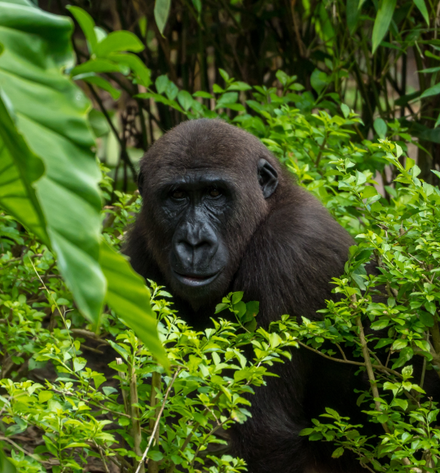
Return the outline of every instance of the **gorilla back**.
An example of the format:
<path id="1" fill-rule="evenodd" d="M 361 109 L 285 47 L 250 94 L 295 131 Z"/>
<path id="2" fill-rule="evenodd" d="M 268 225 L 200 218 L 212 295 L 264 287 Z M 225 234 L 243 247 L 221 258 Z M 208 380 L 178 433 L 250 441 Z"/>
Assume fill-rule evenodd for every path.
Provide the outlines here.
<path id="1" fill-rule="evenodd" d="M 126 251 L 135 270 L 143 276 L 171 288 L 179 315 L 198 329 L 205 327 L 214 313 L 215 305 L 230 291 L 244 291 L 245 300 L 260 300 L 259 324 L 264 327 L 284 313 L 316 319 L 316 310 L 324 308 L 326 299 L 332 298 L 330 280 L 342 274 L 352 239 L 315 198 L 296 185 L 289 174 L 258 139 L 244 131 L 218 120 L 201 119 L 182 123 L 159 139 L 150 149 L 141 161 L 139 189 L 143 199 L 143 206 L 129 239 Z M 349 415 L 349 406 L 354 403 L 354 369 L 329 361 L 309 351 L 293 350 L 292 361 L 278 367 L 279 378 L 270 378 L 266 386 L 257 389 L 252 399 L 252 418 L 232 431 L 232 445 L 235 453 L 246 459 L 250 473 L 349 472 L 363 471 L 351 458 L 331 459 L 332 445 L 310 442 L 298 433 L 328 407 L 336 408 L 343 415 Z"/>

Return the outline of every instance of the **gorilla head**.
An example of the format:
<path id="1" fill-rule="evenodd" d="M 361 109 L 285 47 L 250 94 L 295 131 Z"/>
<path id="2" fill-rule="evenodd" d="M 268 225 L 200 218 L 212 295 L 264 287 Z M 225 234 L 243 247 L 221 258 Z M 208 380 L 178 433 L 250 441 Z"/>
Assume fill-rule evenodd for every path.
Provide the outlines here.
<path id="1" fill-rule="evenodd" d="M 145 244 L 159 267 L 167 284 L 176 295 L 189 302 L 195 309 L 223 296 L 227 291 L 232 278 L 236 272 L 245 249 L 257 226 L 266 218 L 271 206 L 269 200 L 283 179 L 279 164 L 258 139 L 237 128 L 218 120 L 196 120 L 185 122 L 164 136 L 153 145 L 141 162 L 139 187 L 144 203 L 140 218 Z"/>

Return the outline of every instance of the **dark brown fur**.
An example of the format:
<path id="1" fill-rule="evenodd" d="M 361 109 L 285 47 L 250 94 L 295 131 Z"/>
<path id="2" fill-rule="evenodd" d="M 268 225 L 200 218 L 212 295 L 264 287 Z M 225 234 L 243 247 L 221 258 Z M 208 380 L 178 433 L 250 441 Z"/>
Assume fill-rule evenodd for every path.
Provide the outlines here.
<path id="1" fill-rule="evenodd" d="M 258 139 L 239 129 L 218 120 L 196 120 L 182 123 L 155 143 L 142 160 L 140 172 L 143 179 L 143 206 L 129 240 L 127 253 L 135 270 L 144 277 L 171 287 L 180 316 L 199 329 L 207 325 L 216 305 L 228 291 L 244 291 L 245 300 L 260 300 L 259 324 L 265 327 L 283 314 L 316 318 L 316 310 L 325 307 L 325 300 L 332 298 L 330 280 L 342 274 L 352 239 L 315 198 L 295 184 L 289 174 Z M 363 470 L 355 460 L 345 454 L 340 460 L 330 459 L 334 445 L 310 442 L 299 434 L 300 430 L 310 425 L 310 419 L 324 412 L 324 407 L 331 407 L 346 415 L 356 411 L 354 394 L 355 380 L 353 369 L 324 359 L 308 351 L 294 349 L 292 360 L 276 368 L 280 377 L 269 379 L 267 386 L 257 389 L 252 401 L 252 418 L 232 431 L 233 451 L 247 460 L 250 473 L 336 472 L 353 473 Z M 215 287 L 195 303 L 173 281 L 168 262 L 173 229 L 166 225 L 157 195 L 160 185 L 174 177 L 216 171 L 229 178 L 234 194 L 233 206 L 229 207 L 227 224 L 221 226 L 222 236 L 227 243 L 230 257 L 229 263 Z M 273 195 L 265 200 L 258 182 L 256 167 L 260 158 L 267 160 L 278 171 L 279 183 Z"/>

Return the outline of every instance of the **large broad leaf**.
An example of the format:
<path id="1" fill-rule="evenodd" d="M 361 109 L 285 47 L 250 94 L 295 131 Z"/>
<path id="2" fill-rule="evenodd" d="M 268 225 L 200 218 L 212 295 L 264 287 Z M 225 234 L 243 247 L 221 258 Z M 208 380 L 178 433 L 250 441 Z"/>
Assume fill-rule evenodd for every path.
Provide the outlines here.
<path id="1" fill-rule="evenodd" d="M 49 14 L 24 1 L 19 4 L 0 1 L 0 42 L 5 49 L 0 58 L 0 87 L 11 103 L 16 116 L 16 127 L 25 137 L 30 149 L 41 158 L 47 173 L 35 184 L 36 192 L 47 222 L 47 229 L 52 245 L 58 256 L 59 269 L 73 293 L 80 310 L 91 320 L 98 320 L 103 304 L 106 288 L 106 282 L 98 262 L 99 255 L 101 198 L 98 186 L 100 172 L 91 149 L 95 142 L 86 120 L 90 103 L 80 90 L 62 73 L 65 67 L 73 65 L 74 58 L 70 42 L 73 24 L 68 18 Z"/>
<path id="2" fill-rule="evenodd" d="M 25 224 L 27 228 L 48 245 L 49 239 L 46 230 L 46 222 L 32 184 L 41 177 L 44 172 L 44 166 L 41 160 L 31 152 L 22 137 L 17 131 L 14 124 L 2 99 L 0 97 L 0 202 L 3 208 L 9 213 Z"/>
<path id="3" fill-rule="evenodd" d="M 86 122 L 90 104 L 79 88 L 63 73 L 63 68 L 74 65 L 70 39 L 73 24 L 68 18 L 47 14 L 24 0 L 6 1 L 0 0 L 0 72 L 0 180 L 0 205 L 52 247 L 57 253 L 59 269 L 72 291 L 79 309 L 91 320 L 98 324 L 105 297 L 117 313 L 123 317 L 161 362 L 166 366 L 167 358 L 158 337 L 155 318 L 149 302 L 149 293 L 141 278 L 135 275 L 125 259 L 103 244 L 100 255 L 101 197 L 98 184 L 101 177 L 98 165 L 91 149 L 95 142 Z"/>
<path id="4" fill-rule="evenodd" d="M 157 322 L 149 301 L 150 295 L 148 290 L 145 285 L 144 280 L 136 273 L 132 269 L 125 258 L 116 252 L 103 240 L 101 244 L 100 258 L 102 267 L 108 283 L 107 303 L 112 308 L 122 317 L 129 327 L 133 329 L 141 340 L 146 344 L 162 365 L 168 367 L 168 360 L 164 349 L 158 338 L 157 331 Z"/>
<path id="5" fill-rule="evenodd" d="M 378 12 L 374 23 L 372 39 L 372 50 L 373 54 L 383 39 L 389 28 L 392 19 L 396 4 L 396 0 L 380 0 Z"/>

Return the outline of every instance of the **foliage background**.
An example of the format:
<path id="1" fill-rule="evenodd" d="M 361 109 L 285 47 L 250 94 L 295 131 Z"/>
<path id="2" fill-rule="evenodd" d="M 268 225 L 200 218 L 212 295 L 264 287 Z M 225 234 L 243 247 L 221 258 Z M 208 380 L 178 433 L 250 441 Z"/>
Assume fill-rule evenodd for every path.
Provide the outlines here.
<path id="1" fill-rule="evenodd" d="M 369 472 L 439 471 L 438 405 L 424 390 L 437 383 L 440 361 L 439 300 L 440 242 L 437 80 L 438 71 L 437 2 L 353 1 L 235 1 L 77 2 L 67 8 L 64 2 L 40 2 L 41 10 L 24 0 L 0 1 L 1 174 L 0 204 L 6 212 L 0 216 L 1 350 L 0 439 L 9 460 L 6 468 L 29 472 L 112 471 L 145 471 L 143 458 L 148 458 L 148 471 L 200 471 L 244 471 L 244 463 L 226 454 L 223 428 L 246 419 L 253 386 L 262 385 L 274 362 L 280 362 L 298 345 L 340 362 L 354 364 L 367 373 L 372 389 L 355 395 L 367 423 L 377 423 L 381 433 L 373 436 L 330 408 L 302 432 L 311 440 L 335 443 L 334 458 L 352 451 Z M 334 283 L 342 301 L 328 304 L 321 322 L 283 318 L 266 332 L 258 327 L 258 302 L 242 300 L 242 293 L 225 296 L 211 329 L 197 334 L 174 314 L 167 291 L 152 284 L 150 293 L 115 251 L 141 202 L 135 190 L 136 164 L 143 151 L 166 130 L 187 118 L 219 116 L 257 135 L 294 174 L 299 184 L 316 195 L 357 240 L 342 276 Z M 374 255 L 381 271 L 375 277 L 366 275 L 365 265 Z M 153 315 L 160 319 L 159 336 L 166 348 L 166 358 L 158 342 Z M 57 15 L 71 15 L 76 23 L 71 45 L 72 21 Z M 93 152 L 105 163 L 99 170 Z M 385 303 L 372 300 L 380 294 Z M 243 350 L 251 343 L 252 354 Z"/>
<path id="2" fill-rule="evenodd" d="M 333 114 L 343 102 L 358 112 L 362 119 L 355 140 L 382 135 L 383 123 L 398 120 L 421 145 L 417 150 L 411 150 L 412 157 L 417 159 L 425 179 L 432 183 L 437 182 L 429 170 L 439 165 L 438 148 L 440 137 L 436 124 L 439 114 L 438 91 L 439 56 L 440 41 L 437 37 L 438 15 L 438 0 L 403 1 L 387 0 L 281 0 L 273 1 L 183 0 L 84 2 L 59 1 L 39 4 L 53 12 L 65 13 L 65 5 L 74 3 L 88 11 L 97 25 L 109 32 L 121 29 L 130 30 L 146 48 L 137 53 L 150 70 L 153 83 L 159 76 L 165 75 L 180 88 L 191 93 L 199 91 L 217 94 L 214 84 L 222 85 L 220 69 L 252 86 L 273 86 L 279 68 L 290 76 L 296 75 L 299 83 L 315 98 L 319 97 Z M 147 147 L 163 132 L 183 120 L 183 114 L 159 103 L 134 97 L 143 88 L 110 71 L 106 76 L 122 93 L 118 106 L 104 94 L 102 105 L 95 101 L 96 109 L 102 107 L 116 112 L 119 133 L 117 139 L 120 149 L 117 157 L 109 148 L 101 156 L 118 169 L 118 179 L 125 191 L 130 172 L 125 153 L 127 148 L 135 161 Z M 80 62 L 90 57 L 82 35 L 78 31 L 74 38 Z M 249 98 L 249 92 L 243 90 L 239 99 Z M 203 97 L 203 104 L 213 106 L 209 98 Z M 383 178 L 386 184 L 389 178 L 384 174 Z M 234 110 L 227 113 L 233 117 Z"/>

